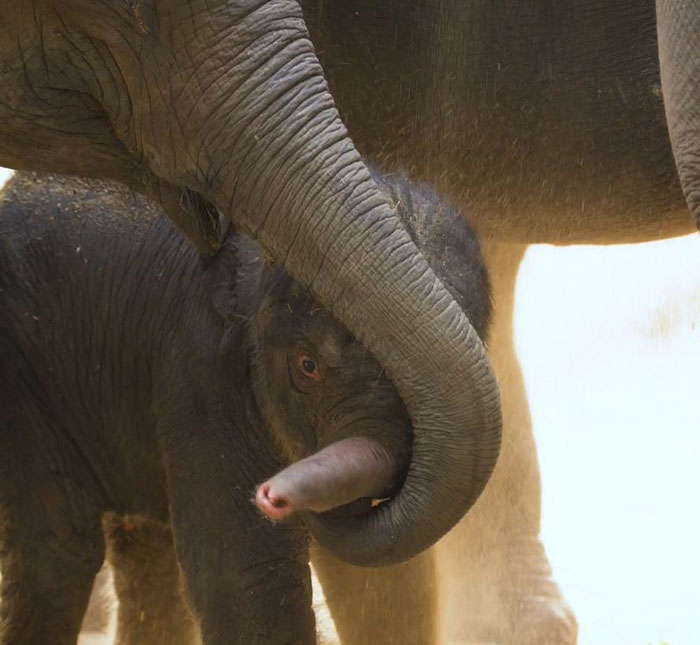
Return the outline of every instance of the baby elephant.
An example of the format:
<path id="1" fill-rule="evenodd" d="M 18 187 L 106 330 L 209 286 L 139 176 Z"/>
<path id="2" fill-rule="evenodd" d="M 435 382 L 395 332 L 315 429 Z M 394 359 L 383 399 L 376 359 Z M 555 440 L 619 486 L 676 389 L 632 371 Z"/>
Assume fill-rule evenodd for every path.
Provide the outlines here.
<path id="1" fill-rule="evenodd" d="M 106 556 L 101 522 L 105 513 L 152 518 L 166 527 L 153 533 L 168 545 L 171 528 L 184 590 L 194 621 L 185 616 L 183 629 L 199 632 L 205 645 L 315 642 L 308 561 L 310 533 L 331 552 L 349 526 L 365 521 L 368 532 L 382 530 L 376 506 L 396 492 L 411 464 L 412 426 L 397 391 L 370 355 L 311 295 L 280 268 L 267 262 L 259 244 L 232 232 L 215 258 L 202 261 L 151 204 L 115 184 L 61 177 L 18 173 L 3 193 L 0 217 L 0 341 L 2 348 L 0 407 L 0 565 L 2 572 L 0 643 L 16 645 L 75 644 L 94 578 Z M 428 190 L 376 176 L 409 233 L 483 338 L 489 315 L 488 283 L 475 235 L 463 219 Z M 129 521 L 122 525 L 107 514 L 110 558 L 129 551 Z M 116 574 L 122 605 L 134 584 Z M 120 627 L 123 642 L 142 642 L 133 630 Z M 178 577 L 171 557 L 170 584 Z"/>

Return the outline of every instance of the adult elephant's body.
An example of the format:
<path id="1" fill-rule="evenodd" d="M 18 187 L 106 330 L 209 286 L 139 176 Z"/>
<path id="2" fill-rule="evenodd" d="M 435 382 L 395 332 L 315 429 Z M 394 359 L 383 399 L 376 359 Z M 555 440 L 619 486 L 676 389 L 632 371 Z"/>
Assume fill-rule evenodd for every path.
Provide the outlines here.
<path id="1" fill-rule="evenodd" d="M 539 536 L 540 483 L 526 395 L 512 337 L 513 292 L 519 264 L 528 243 L 610 243 L 635 242 L 689 233 L 695 229 L 684 195 L 700 218 L 700 77 L 698 49 L 700 10 L 690 2 L 661 2 L 658 39 L 654 1 L 476 2 L 445 0 L 407 4 L 398 0 L 388 2 L 303 0 L 306 18 L 337 105 L 360 152 L 385 166 L 405 169 L 412 177 L 430 183 L 472 217 L 483 239 L 493 287 L 494 319 L 489 353 L 501 386 L 505 422 L 503 448 L 494 477 L 472 512 L 433 552 L 446 640 L 527 644 L 576 642 L 576 622 L 553 582 Z M 409 642 L 422 625 L 413 594 L 383 587 L 385 580 L 354 570 L 353 588 L 374 590 L 363 607 L 337 608 L 336 618 L 344 643 L 372 642 L 372 634 L 392 634 L 396 642 Z M 382 611 L 373 608 L 372 601 L 391 605 L 402 619 L 389 626 Z M 340 575 L 344 566 L 321 562 L 331 574 Z M 336 596 L 329 581 L 325 592 L 331 606 Z M 434 578 L 423 570 L 424 589 L 434 584 Z M 675 162 L 681 167 L 682 190 Z"/>
<path id="2" fill-rule="evenodd" d="M 502 241 L 521 243 L 574 243 L 639 241 L 689 232 L 692 226 L 680 187 L 664 115 L 654 1 L 626 0 L 543 2 L 465 3 L 459 0 L 436 0 L 406 8 L 400 0 L 379 3 L 362 0 L 341 3 L 307 0 L 303 3 L 309 27 L 337 105 L 360 152 L 388 167 L 398 167 L 425 181 L 473 216 L 483 235 Z M 670 56 L 683 57 L 682 45 L 676 43 Z"/>

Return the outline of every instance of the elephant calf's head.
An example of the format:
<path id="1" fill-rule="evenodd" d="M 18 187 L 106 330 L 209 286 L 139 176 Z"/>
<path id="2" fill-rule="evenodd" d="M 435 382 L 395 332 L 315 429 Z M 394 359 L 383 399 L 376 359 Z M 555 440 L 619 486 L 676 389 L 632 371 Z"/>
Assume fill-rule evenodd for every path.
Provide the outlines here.
<path id="1" fill-rule="evenodd" d="M 282 519 L 298 511 L 324 512 L 362 499 L 368 511 L 372 499 L 390 497 L 400 488 L 411 459 L 413 437 L 409 416 L 395 387 L 366 349 L 315 300 L 311 293 L 292 280 L 281 268 L 267 267 L 262 272 L 259 304 L 254 319 L 253 381 L 258 402 L 266 423 L 282 446 L 291 465 L 258 487 L 255 501 L 262 512 L 271 519 Z M 490 307 L 488 284 L 475 233 L 461 216 L 427 189 L 414 187 L 406 181 L 375 177 L 390 198 L 408 231 L 432 267 L 467 314 L 482 339 L 486 332 Z M 352 513 L 362 512 L 362 504 L 354 504 Z M 421 491 L 414 491 L 419 504 Z"/>

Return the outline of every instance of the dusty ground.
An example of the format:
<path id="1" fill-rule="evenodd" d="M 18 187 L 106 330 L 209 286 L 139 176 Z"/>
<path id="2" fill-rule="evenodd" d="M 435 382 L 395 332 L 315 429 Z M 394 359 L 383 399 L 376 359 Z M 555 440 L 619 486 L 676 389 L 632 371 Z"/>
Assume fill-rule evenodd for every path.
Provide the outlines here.
<path id="1" fill-rule="evenodd" d="M 645 645 L 649 644 L 690 645 L 700 644 L 700 621 L 696 620 L 700 597 L 700 557 L 696 549 L 700 539 L 697 493 L 700 488 L 700 396 L 700 235 L 663 242 L 623 247 L 532 247 L 523 265 L 517 291 L 516 333 L 531 405 L 543 477 L 543 535 L 556 575 L 579 618 L 581 645 Z M 80 645 L 104 645 L 108 639 L 85 638 Z"/>

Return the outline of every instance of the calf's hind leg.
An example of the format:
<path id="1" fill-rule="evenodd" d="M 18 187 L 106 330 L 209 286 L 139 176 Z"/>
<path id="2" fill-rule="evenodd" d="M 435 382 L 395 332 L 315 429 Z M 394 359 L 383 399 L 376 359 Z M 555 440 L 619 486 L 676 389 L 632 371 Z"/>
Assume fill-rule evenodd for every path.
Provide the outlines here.
<path id="1" fill-rule="evenodd" d="M 137 516 L 121 517 L 109 512 L 103 519 L 108 561 L 113 568 L 115 592 L 119 602 L 117 614 L 117 628 L 115 645 L 197 645 L 200 641 L 196 624 L 183 598 L 179 571 L 169 525 Z"/>
<path id="2" fill-rule="evenodd" d="M 0 569 L 3 573 L 0 588 L 0 645 L 75 645 L 96 575 L 105 559 L 99 507 L 86 482 L 75 479 L 62 470 L 65 463 L 42 464 L 35 453 L 49 453 L 49 439 L 35 450 L 18 452 L 4 440 L 0 443 L 0 496 Z M 12 432 L 3 427 L 4 439 Z"/>

